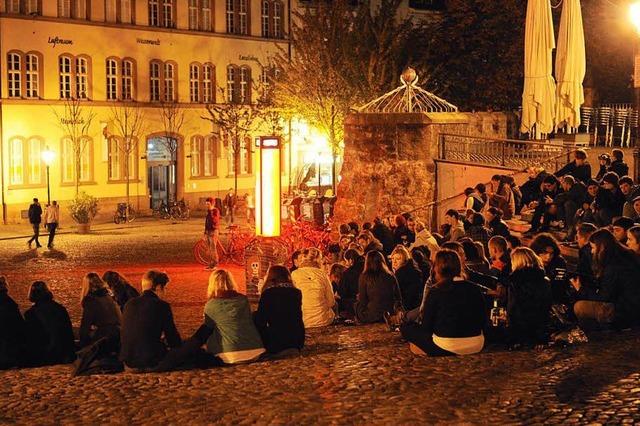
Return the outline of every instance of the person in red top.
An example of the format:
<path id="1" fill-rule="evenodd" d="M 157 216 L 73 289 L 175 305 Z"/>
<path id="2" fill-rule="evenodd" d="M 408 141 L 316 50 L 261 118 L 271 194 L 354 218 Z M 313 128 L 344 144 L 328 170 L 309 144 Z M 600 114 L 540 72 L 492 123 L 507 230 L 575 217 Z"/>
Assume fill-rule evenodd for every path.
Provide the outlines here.
<path id="1" fill-rule="evenodd" d="M 205 219 L 205 228 L 204 235 L 205 233 L 211 254 L 211 262 L 206 269 L 213 269 L 217 265 L 219 258 L 218 260 L 217 244 L 219 232 L 220 214 L 219 210 L 215 206 L 215 202 L 213 198 L 209 197 L 206 201 L 207 209 L 207 213 Z"/>

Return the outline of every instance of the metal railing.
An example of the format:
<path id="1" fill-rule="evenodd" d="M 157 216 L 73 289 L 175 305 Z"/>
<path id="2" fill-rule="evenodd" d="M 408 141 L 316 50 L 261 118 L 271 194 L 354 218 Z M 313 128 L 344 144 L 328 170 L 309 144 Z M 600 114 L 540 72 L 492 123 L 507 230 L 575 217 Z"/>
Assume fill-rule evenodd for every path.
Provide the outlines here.
<path id="1" fill-rule="evenodd" d="M 468 163 L 502 167 L 514 170 L 520 170 L 532 166 L 544 167 L 548 171 L 554 172 L 570 160 L 570 154 L 575 148 L 556 144 L 552 144 L 548 141 L 528 141 L 505 139 L 499 139 L 452 134 L 439 134 L 438 159 Z"/>

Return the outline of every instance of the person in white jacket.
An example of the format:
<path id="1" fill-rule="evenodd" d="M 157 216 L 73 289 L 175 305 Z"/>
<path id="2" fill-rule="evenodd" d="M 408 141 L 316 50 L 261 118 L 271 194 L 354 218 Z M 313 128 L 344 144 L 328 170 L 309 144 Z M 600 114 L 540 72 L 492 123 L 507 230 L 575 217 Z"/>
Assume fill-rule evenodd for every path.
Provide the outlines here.
<path id="1" fill-rule="evenodd" d="M 302 292 L 302 308 L 303 320 L 305 328 L 310 328 L 330 325 L 333 321 L 335 317 L 334 309 L 335 301 L 333 290 L 327 274 L 321 267 L 322 255 L 318 249 L 314 248 L 304 249 L 301 255 L 302 259 L 300 267 L 291 273 L 291 275 L 294 286 Z"/>
<path id="2" fill-rule="evenodd" d="M 44 226 L 48 229 L 49 235 L 47 248 L 48 247 L 49 249 L 53 248 L 53 244 L 56 232 L 59 222 L 59 207 L 55 199 L 51 204 L 46 207 L 44 215 Z"/>
<path id="3" fill-rule="evenodd" d="M 422 246 L 426 246 L 432 254 L 436 253 L 440 248 L 437 241 L 430 231 L 425 227 L 424 223 L 420 221 L 416 221 L 416 234 L 414 243 L 408 248 L 411 250 L 414 248 Z"/>

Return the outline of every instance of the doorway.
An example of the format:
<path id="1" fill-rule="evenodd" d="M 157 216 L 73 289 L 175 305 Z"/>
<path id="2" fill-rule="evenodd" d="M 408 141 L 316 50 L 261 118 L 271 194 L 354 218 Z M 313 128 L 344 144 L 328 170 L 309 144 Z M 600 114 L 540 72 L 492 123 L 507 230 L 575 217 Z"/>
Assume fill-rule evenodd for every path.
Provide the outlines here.
<path id="1" fill-rule="evenodd" d="M 150 209 L 158 209 L 163 202 L 167 204 L 176 200 L 177 189 L 176 170 L 176 154 L 177 140 L 172 138 L 160 137 L 155 137 L 147 139 L 148 192 L 150 196 Z"/>

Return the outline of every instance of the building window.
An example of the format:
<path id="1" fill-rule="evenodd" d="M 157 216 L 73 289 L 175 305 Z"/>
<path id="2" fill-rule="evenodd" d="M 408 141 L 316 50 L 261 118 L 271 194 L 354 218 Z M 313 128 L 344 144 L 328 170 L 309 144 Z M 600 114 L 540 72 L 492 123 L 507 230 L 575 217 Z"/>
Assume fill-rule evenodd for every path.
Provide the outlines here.
<path id="1" fill-rule="evenodd" d="M 216 153 L 217 141 L 213 136 L 204 137 L 197 135 L 191 138 L 191 177 L 213 177 L 217 176 L 217 157 Z"/>
<path id="2" fill-rule="evenodd" d="M 189 30 L 212 31 L 212 15 L 211 0 L 189 0 L 188 5 L 189 10 L 188 14 L 189 20 Z"/>
<path id="3" fill-rule="evenodd" d="M 150 101 L 160 101 L 160 74 L 161 64 L 158 62 L 151 62 L 150 67 Z"/>
<path id="4" fill-rule="evenodd" d="M 131 145 L 127 147 L 122 145 L 124 142 L 122 138 L 116 137 L 111 137 L 108 141 L 108 181 L 121 181 L 127 179 L 127 173 L 130 180 L 137 180 L 138 176 L 138 162 L 137 164 L 138 150 L 137 141 L 133 140 Z M 127 157 L 126 153 L 128 153 L 128 165 L 126 162 Z"/>
<path id="5" fill-rule="evenodd" d="M 83 19 L 85 20 L 89 18 L 89 8 L 86 0 L 58 0 L 58 17 L 65 18 Z"/>
<path id="6" fill-rule="evenodd" d="M 20 0 L 6 0 L 5 3 L 5 12 L 8 13 L 19 14 L 20 12 Z"/>
<path id="7" fill-rule="evenodd" d="M 212 31 L 212 4 L 212 0 L 201 0 L 201 25 L 200 29 L 203 31 Z"/>
<path id="8" fill-rule="evenodd" d="M 163 7 L 162 8 L 162 20 L 164 28 L 174 28 L 174 19 L 173 15 L 174 11 L 173 2 L 175 0 L 162 0 Z"/>
<path id="9" fill-rule="evenodd" d="M 160 17 L 159 0 L 149 0 L 148 3 L 148 7 L 149 17 L 148 21 L 150 26 L 160 26 Z"/>
<path id="10" fill-rule="evenodd" d="M 227 33 L 232 34 L 248 35 L 249 21 L 249 13 L 248 0 L 226 0 L 226 13 Z"/>
<path id="11" fill-rule="evenodd" d="M 44 181 L 43 173 L 44 169 L 41 153 L 44 145 L 44 139 L 37 137 L 33 137 L 26 139 L 17 137 L 10 139 L 9 144 L 10 155 L 9 156 L 9 179 L 10 185 L 41 185 Z"/>
<path id="12" fill-rule="evenodd" d="M 215 84 L 215 67 L 211 64 L 204 64 L 202 70 L 202 101 L 205 103 L 211 103 L 215 102 L 214 88 Z"/>
<path id="13" fill-rule="evenodd" d="M 107 100 L 130 100 L 134 99 L 134 73 L 135 66 L 133 60 L 129 59 L 120 60 L 119 58 L 109 58 L 106 62 L 106 88 Z"/>
<path id="14" fill-rule="evenodd" d="M 117 87 L 118 73 L 118 61 L 115 59 L 108 59 L 106 62 L 106 90 L 107 100 L 114 100 L 118 99 Z"/>
<path id="15" fill-rule="evenodd" d="M 79 182 L 92 182 L 92 160 L 93 156 L 92 150 L 93 146 L 91 138 L 83 137 L 79 142 Z M 61 157 L 62 179 L 62 183 L 71 183 L 75 182 L 75 159 L 74 144 L 71 138 L 66 137 L 62 141 L 62 153 Z"/>
<path id="16" fill-rule="evenodd" d="M 70 0 L 58 0 L 58 17 L 65 18 L 70 18 L 71 16 L 71 12 L 72 8 L 71 5 L 72 1 Z"/>
<path id="17" fill-rule="evenodd" d="M 251 103 L 250 87 L 251 81 L 251 71 L 248 66 L 244 66 L 240 68 L 239 79 L 239 103 L 243 104 L 247 104 Z"/>
<path id="18" fill-rule="evenodd" d="M 229 65 L 227 68 L 227 103 L 237 103 L 237 86 L 236 82 L 237 74 L 237 67 L 233 65 Z"/>
<path id="19" fill-rule="evenodd" d="M 200 103 L 200 98 L 200 66 L 199 64 L 190 64 L 190 101 L 193 103 Z"/>
<path id="20" fill-rule="evenodd" d="M 237 160 L 239 168 L 238 170 L 238 174 L 252 174 L 252 167 L 251 138 L 248 137 L 240 141 L 238 154 L 237 156 Z M 233 146 L 230 145 L 228 151 L 228 157 L 229 175 L 235 174 L 235 161 L 234 157 Z"/>
<path id="21" fill-rule="evenodd" d="M 73 3 L 73 18 L 78 19 L 88 19 L 88 15 L 87 0 L 74 0 Z"/>
<path id="22" fill-rule="evenodd" d="M 198 0 L 189 0 L 188 7 L 189 25 L 189 29 L 192 30 L 198 30 Z"/>
<path id="23" fill-rule="evenodd" d="M 133 15 L 132 10 L 133 4 L 132 0 L 120 0 L 120 6 L 119 8 L 120 12 L 119 21 L 120 23 L 129 24 L 133 23 L 132 17 Z"/>
<path id="24" fill-rule="evenodd" d="M 283 36 L 282 24 L 283 20 L 282 19 L 282 14 L 283 6 L 280 1 L 274 1 L 273 4 L 273 38 L 282 38 Z"/>
<path id="25" fill-rule="evenodd" d="M 22 69 L 21 61 L 22 57 L 20 53 L 8 53 L 8 94 L 10 98 L 20 98 L 22 95 L 21 81 Z"/>
<path id="26" fill-rule="evenodd" d="M 191 158 L 191 177 L 197 177 L 201 176 L 201 170 L 202 148 L 202 136 L 191 136 L 191 153 L 190 151 Z"/>
<path id="27" fill-rule="evenodd" d="M 262 37 L 267 38 L 283 38 L 283 21 L 282 17 L 283 11 L 283 5 L 281 1 L 263 0 L 261 3 L 261 19 Z"/>
<path id="28" fill-rule="evenodd" d="M 115 23 L 117 22 L 117 0 L 105 0 L 105 20 L 106 22 Z"/>
<path id="29" fill-rule="evenodd" d="M 89 58 L 82 56 L 73 57 L 68 55 L 61 55 L 59 58 L 59 86 L 61 99 L 75 98 L 80 99 L 88 99 L 90 96 L 90 73 L 91 71 Z"/>
<path id="30" fill-rule="evenodd" d="M 172 102 L 177 100 L 176 85 L 177 85 L 178 77 L 175 63 L 169 61 L 165 62 L 155 60 L 150 63 L 150 101 L 156 101 Z"/>
<path id="31" fill-rule="evenodd" d="M 164 102 L 172 102 L 176 99 L 175 94 L 175 66 L 171 63 L 164 63 Z"/>
<path id="32" fill-rule="evenodd" d="M 38 55 L 30 53 L 26 55 L 26 71 L 25 69 L 26 97 L 29 98 L 39 98 L 39 90 L 40 72 L 39 59 Z"/>
<path id="33" fill-rule="evenodd" d="M 266 38 L 270 37 L 270 0 L 263 0 L 261 8 L 261 17 L 262 37 Z"/>

